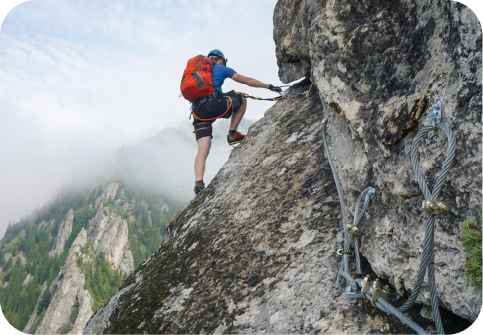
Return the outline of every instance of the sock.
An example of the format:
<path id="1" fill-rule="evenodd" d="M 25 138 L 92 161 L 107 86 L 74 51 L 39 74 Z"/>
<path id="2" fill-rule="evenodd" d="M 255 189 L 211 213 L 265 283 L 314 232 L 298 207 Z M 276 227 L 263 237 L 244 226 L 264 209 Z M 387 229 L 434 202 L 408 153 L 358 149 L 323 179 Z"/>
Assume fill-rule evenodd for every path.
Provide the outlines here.
<path id="1" fill-rule="evenodd" d="M 231 136 L 234 136 L 236 134 L 236 130 L 229 130 L 229 134 L 227 135 Z"/>
<path id="2" fill-rule="evenodd" d="M 203 180 L 198 180 L 200 181 L 195 181 L 195 187 L 203 187 L 205 186 Z"/>

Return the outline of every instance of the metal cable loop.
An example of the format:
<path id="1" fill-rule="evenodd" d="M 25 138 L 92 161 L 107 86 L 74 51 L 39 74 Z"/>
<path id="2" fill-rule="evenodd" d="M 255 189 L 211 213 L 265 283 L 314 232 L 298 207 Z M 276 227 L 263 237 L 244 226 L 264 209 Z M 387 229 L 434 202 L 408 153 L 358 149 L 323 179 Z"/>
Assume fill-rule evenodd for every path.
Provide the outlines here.
<path id="1" fill-rule="evenodd" d="M 371 188 L 366 188 L 359 196 L 356 202 L 354 218 L 353 225 L 356 226 L 360 221 L 369 203 L 372 198 L 368 190 L 374 190 Z M 354 246 L 354 250 L 356 261 L 356 268 L 357 274 L 361 274 L 361 265 L 358 245 L 357 241 L 357 237 L 350 233 L 345 231 L 346 235 L 344 242 L 344 251 L 349 251 L 352 244 Z M 349 272 L 348 256 L 345 253 L 339 268 L 340 272 L 341 271 Z M 343 277 L 337 276 L 337 284 L 341 287 L 345 285 L 345 280 Z M 362 205 L 361 203 L 364 198 L 364 202 Z"/>
<path id="2" fill-rule="evenodd" d="M 326 134 L 327 120 L 324 118 L 322 126 L 322 131 L 324 146 L 327 156 L 328 161 L 332 171 L 338 194 L 340 202 L 341 207 L 342 219 L 343 219 L 342 226 L 344 233 L 344 241 L 348 241 L 348 232 L 344 229 L 347 224 L 347 218 L 343 195 L 334 165 L 328 147 L 327 143 Z M 340 266 L 340 270 L 347 272 L 348 270 L 348 255 L 344 253 L 343 257 L 343 261 Z M 346 282 L 344 277 L 337 275 L 337 285 L 341 287 L 344 286 L 345 282 Z M 344 244 L 344 250 L 348 251 Z"/>
<path id="3" fill-rule="evenodd" d="M 456 143 L 454 136 L 450 128 L 441 123 L 437 123 L 436 127 L 442 130 L 448 137 L 448 147 L 445 161 L 441 170 L 440 174 L 436 180 L 433 192 L 430 192 L 423 175 L 419 167 L 419 157 L 417 150 L 422 139 L 427 133 L 435 129 L 432 125 L 424 126 L 418 133 L 414 139 L 411 148 L 411 160 L 412 166 L 418 180 L 419 185 L 425 199 L 433 200 L 438 196 L 453 159 Z M 425 236 L 423 244 L 423 253 L 417 280 L 410 297 L 406 303 L 398 309 L 401 311 L 406 311 L 409 307 L 413 305 L 421 289 L 427 267 L 429 264 L 432 257 L 433 247 L 432 247 L 434 239 L 434 215 L 429 213 L 426 223 L 426 227 Z"/>
<path id="4" fill-rule="evenodd" d="M 339 275 L 345 278 L 348 284 L 351 288 L 352 292 L 355 293 L 359 291 L 359 287 L 356 282 L 348 272 L 343 271 L 339 271 Z"/>
<path id="5" fill-rule="evenodd" d="M 413 321 L 410 319 L 396 308 L 386 301 L 380 298 L 376 301 L 375 305 L 378 307 L 378 308 L 387 313 L 395 316 L 419 334 L 430 334 L 427 332 Z"/>
<path id="6" fill-rule="evenodd" d="M 417 179 L 424 198 L 428 200 L 436 200 L 442 187 L 455 155 L 456 140 L 452 131 L 446 124 L 432 122 L 432 124 L 422 128 L 415 137 L 412 144 L 410 154 L 412 167 Z M 434 215 L 429 213 L 426 222 L 425 236 L 423 244 L 423 253 L 417 280 L 410 297 L 398 310 L 402 313 L 414 304 L 421 290 L 426 270 L 428 270 L 428 278 L 430 289 L 430 297 L 433 315 L 438 334 L 444 334 L 439 311 L 434 270 Z M 424 136 L 434 129 L 440 129 L 446 134 L 448 141 L 448 146 L 445 160 L 439 175 L 436 180 L 432 191 L 429 190 L 425 179 L 419 167 L 419 154 L 417 150 Z"/>

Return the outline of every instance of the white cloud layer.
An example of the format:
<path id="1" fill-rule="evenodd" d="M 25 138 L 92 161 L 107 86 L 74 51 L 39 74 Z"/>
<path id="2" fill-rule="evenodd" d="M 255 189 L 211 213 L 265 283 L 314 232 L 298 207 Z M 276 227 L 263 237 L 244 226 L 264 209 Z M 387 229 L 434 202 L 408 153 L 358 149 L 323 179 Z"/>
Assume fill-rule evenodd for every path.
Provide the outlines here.
<path id="1" fill-rule="evenodd" d="M 215 48 L 222 50 L 229 60 L 228 64 L 241 74 L 258 79 L 266 83 L 279 84 L 275 54 L 272 19 L 275 0 L 254 1 L 143 1 L 101 0 L 97 1 L 49 0 L 35 0 L 20 4 L 9 13 L 2 24 L 0 34 L 0 237 L 4 232 L 8 221 L 18 219 L 46 201 L 63 185 L 73 179 L 85 178 L 105 171 L 105 157 L 115 152 L 124 144 L 137 143 L 167 127 L 177 128 L 189 115 L 189 104 L 178 96 L 181 76 L 188 59 L 200 53 L 205 54 Z M 246 118 L 259 119 L 273 103 L 256 101 L 249 101 Z M 224 90 L 236 89 L 254 95 L 268 97 L 274 95 L 267 90 L 250 88 L 227 79 Z M 187 175 L 185 179 L 191 182 L 193 175 Z"/>

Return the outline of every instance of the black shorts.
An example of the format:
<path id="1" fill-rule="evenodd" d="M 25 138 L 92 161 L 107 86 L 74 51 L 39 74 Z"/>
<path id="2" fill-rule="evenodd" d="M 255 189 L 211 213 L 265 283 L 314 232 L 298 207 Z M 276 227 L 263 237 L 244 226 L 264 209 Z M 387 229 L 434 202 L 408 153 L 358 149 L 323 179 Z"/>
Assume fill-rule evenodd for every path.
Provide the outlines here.
<path id="1" fill-rule="evenodd" d="M 197 140 L 203 137 L 210 136 L 213 138 L 212 133 L 212 124 L 219 118 L 224 118 L 229 119 L 236 110 L 240 107 L 243 102 L 243 97 L 239 95 L 232 95 L 228 96 L 222 96 L 214 98 L 192 109 L 192 111 L 196 116 L 193 121 L 194 131 Z"/>

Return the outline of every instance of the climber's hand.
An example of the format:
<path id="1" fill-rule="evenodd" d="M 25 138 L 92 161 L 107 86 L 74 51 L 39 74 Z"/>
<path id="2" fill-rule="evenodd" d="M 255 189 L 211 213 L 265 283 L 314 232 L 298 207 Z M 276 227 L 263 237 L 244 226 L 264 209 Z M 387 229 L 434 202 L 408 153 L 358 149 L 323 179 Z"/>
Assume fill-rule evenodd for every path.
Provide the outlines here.
<path id="1" fill-rule="evenodd" d="M 282 88 L 277 86 L 274 86 L 270 84 L 271 85 L 267 88 L 270 90 L 274 92 L 280 93 L 282 92 Z"/>

